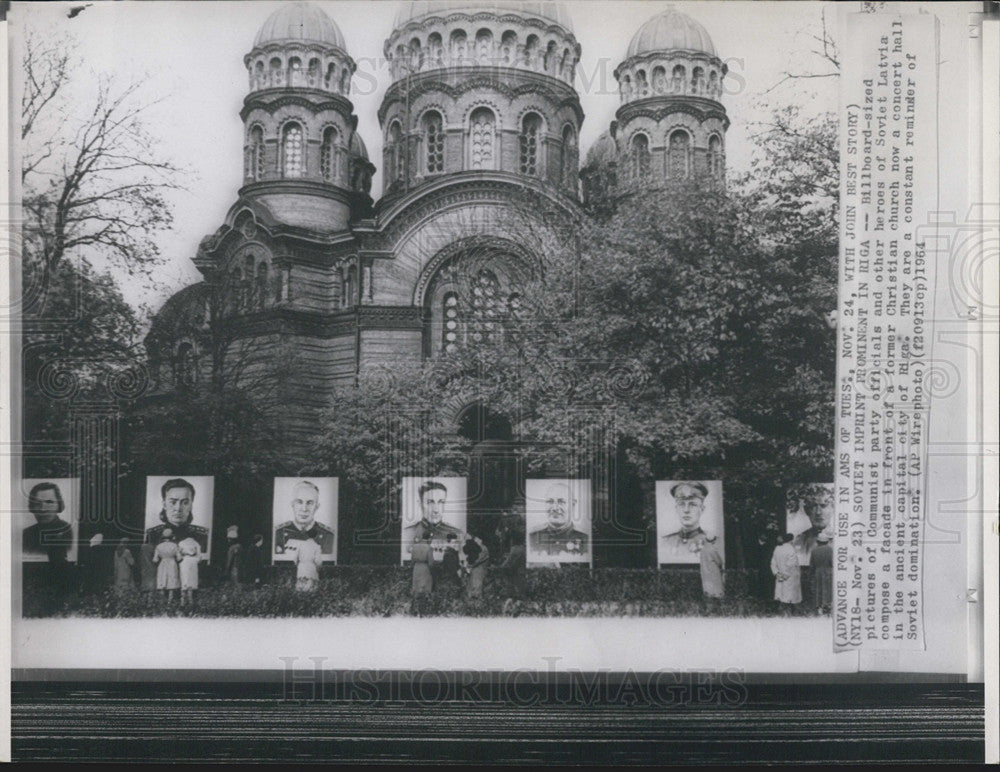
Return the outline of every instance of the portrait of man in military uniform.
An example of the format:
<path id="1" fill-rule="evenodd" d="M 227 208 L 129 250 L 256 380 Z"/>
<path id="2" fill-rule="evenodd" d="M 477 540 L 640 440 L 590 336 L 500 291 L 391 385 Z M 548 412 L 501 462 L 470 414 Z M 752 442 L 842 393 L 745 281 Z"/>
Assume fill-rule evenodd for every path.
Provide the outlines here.
<path id="1" fill-rule="evenodd" d="M 274 530 L 273 555 L 275 561 L 294 559 L 294 552 L 299 542 L 310 539 L 319 544 L 324 561 L 336 561 L 336 525 L 330 521 L 328 513 L 336 510 L 336 487 L 331 495 L 335 499 L 329 503 L 321 490 L 321 482 L 327 489 L 332 478 L 320 478 L 318 482 L 311 479 L 293 478 L 275 478 L 275 491 L 274 520 L 284 517 Z M 290 511 L 291 519 L 286 519 Z"/>
<path id="2" fill-rule="evenodd" d="M 214 491 L 214 478 L 208 477 L 160 477 L 147 477 L 146 542 L 155 545 L 159 544 L 164 530 L 169 528 L 178 543 L 187 538 L 193 538 L 200 546 L 202 560 L 208 561 L 210 556 L 210 532 L 212 512 L 212 498 Z M 196 498 L 196 489 L 201 491 L 201 498 Z"/>
<path id="3" fill-rule="evenodd" d="M 574 562 L 591 562 L 589 495 L 589 480 L 527 480 L 527 498 L 526 527 L 528 531 L 527 562 L 531 563 Z"/>
<path id="4" fill-rule="evenodd" d="M 442 560 L 449 534 L 454 534 L 460 541 L 465 531 L 465 478 L 403 478 L 403 525 L 401 531 L 401 561 L 409 560 L 409 551 L 425 531 L 430 533 L 432 552 L 436 561 Z"/>
<path id="5" fill-rule="evenodd" d="M 722 519 L 721 514 L 721 482 L 677 481 L 657 484 L 658 563 L 698 563 L 700 550 L 705 540 L 706 528 L 721 536 L 718 546 L 721 550 Z"/>
<path id="6" fill-rule="evenodd" d="M 24 479 L 23 484 L 29 491 L 27 498 L 27 509 L 30 516 L 30 524 L 22 531 L 22 558 L 26 561 L 76 562 L 76 520 L 74 507 L 68 506 L 61 487 L 73 492 L 78 489 L 79 479 L 66 479 L 37 481 Z"/>

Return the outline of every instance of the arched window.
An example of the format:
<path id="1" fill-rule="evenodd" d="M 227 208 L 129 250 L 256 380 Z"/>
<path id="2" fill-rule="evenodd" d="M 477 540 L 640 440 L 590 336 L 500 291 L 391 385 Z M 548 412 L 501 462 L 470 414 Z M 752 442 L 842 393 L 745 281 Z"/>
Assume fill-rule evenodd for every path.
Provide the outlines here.
<path id="1" fill-rule="evenodd" d="M 626 74 L 623 77 L 621 81 L 620 90 L 622 101 L 627 101 L 631 98 L 632 90 L 632 85 L 630 76 Z"/>
<path id="2" fill-rule="evenodd" d="M 454 352 L 458 348 L 460 332 L 460 319 L 459 298 L 457 293 L 452 291 L 445 294 L 442 300 L 442 328 L 441 349 L 446 354 Z"/>
<path id="3" fill-rule="evenodd" d="M 188 342 L 184 342 L 178 348 L 175 360 L 175 381 L 178 386 L 183 387 L 191 387 L 196 383 L 197 377 L 197 363 L 193 345 Z"/>
<path id="4" fill-rule="evenodd" d="M 638 98 L 648 97 L 649 93 L 649 88 L 646 73 L 643 69 L 636 72 L 636 94 Z"/>
<path id="5" fill-rule="evenodd" d="M 565 81 L 572 81 L 572 61 L 569 49 L 567 47 L 563 52 L 559 67 L 559 74 Z"/>
<path id="6" fill-rule="evenodd" d="M 468 322 L 470 339 L 476 343 L 484 342 L 494 335 L 501 316 L 501 309 L 500 286 L 496 276 L 492 271 L 484 269 L 479 271 L 472 282 Z"/>
<path id="7" fill-rule="evenodd" d="M 256 126 L 251 129 L 247 152 L 246 177 L 255 181 L 263 180 L 264 170 L 264 148 L 263 131 L 260 126 Z"/>
<path id="8" fill-rule="evenodd" d="M 704 76 L 704 69 L 701 67 L 695 67 L 692 72 L 692 93 L 697 94 L 701 93 L 703 90 L 705 81 Z"/>
<path id="9" fill-rule="evenodd" d="M 489 29 L 480 29 L 476 35 L 476 58 L 479 65 L 488 65 L 493 63 L 493 36 Z"/>
<path id="10" fill-rule="evenodd" d="M 709 77 L 709 91 L 710 95 L 714 96 L 718 96 L 719 82 L 717 72 L 714 70 L 712 70 Z"/>
<path id="11" fill-rule="evenodd" d="M 324 87 L 328 90 L 333 90 L 337 87 L 336 66 L 332 63 L 328 65 L 324 79 Z"/>
<path id="12" fill-rule="evenodd" d="M 634 180 L 642 180 L 648 178 L 650 171 L 650 153 L 648 136 L 640 133 L 633 136 L 630 146 L 631 153 L 630 164 L 630 171 Z"/>
<path id="13" fill-rule="evenodd" d="M 340 83 L 340 93 L 346 96 L 350 94 L 351 80 L 351 70 L 345 67 L 342 73 Z"/>
<path id="14" fill-rule="evenodd" d="M 267 304 L 268 296 L 268 291 L 269 271 L 267 263 L 262 261 L 257 267 L 255 293 L 255 304 L 258 308 L 262 308 Z"/>
<path id="15" fill-rule="evenodd" d="M 321 172 L 324 180 L 329 181 L 339 181 L 339 164 L 338 139 L 339 135 L 338 130 L 334 127 L 330 126 L 325 129 L 321 146 Z"/>
<path id="16" fill-rule="evenodd" d="M 319 59 L 314 58 L 309 61 L 307 73 L 307 85 L 311 88 L 318 88 L 319 84 L 321 65 Z"/>
<path id="17" fill-rule="evenodd" d="M 256 63 L 254 71 L 255 75 L 254 82 L 254 89 L 260 89 L 266 87 L 265 68 L 263 62 L 259 60 Z"/>
<path id="18" fill-rule="evenodd" d="M 668 174 L 673 179 L 682 179 L 687 177 L 689 168 L 688 163 L 690 140 L 689 136 L 684 130 L 676 130 L 669 136 L 668 155 Z"/>
<path id="19" fill-rule="evenodd" d="M 515 61 L 517 53 L 517 37 L 515 32 L 509 30 L 503 33 L 501 40 L 501 47 L 502 61 L 504 65 L 513 65 Z"/>
<path id="20" fill-rule="evenodd" d="M 429 35 L 428 40 L 429 58 L 432 67 L 441 67 L 443 64 L 444 53 L 443 48 L 442 38 L 440 34 L 435 32 Z"/>
<path id="21" fill-rule="evenodd" d="M 282 136 L 282 172 L 284 177 L 289 178 L 301 177 L 304 173 L 303 150 L 303 132 L 300 124 L 293 122 L 284 125 Z"/>
<path id="22" fill-rule="evenodd" d="M 557 74 L 558 58 L 557 46 L 554 41 L 550 41 L 546 49 L 543 62 L 543 67 L 544 71 L 553 76 Z"/>
<path id="23" fill-rule="evenodd" d="M 242 304 L 243 280 L 243 274 L 240 266 L 234 266 L 230 272 L 228 292 L 228 311 L 232 313 L 236 312 Z"/>
<path id="24" fill-rule="evenodd" d="M 389 128 L 386 144 L 386 169 L 389 183 L 391 184 L 402 179 L 403 175 L 403 165 L 402 130 L 399 121 L 393 121 Z"/>
<path id="25" fill-rule="evenodd" d="M 290 86 L 300 86 L 302 83 L 302 71 L 301 60 L 297 57 L 292 57 L 289 61 L 289 73 L 288 82 Z"/>
<path id="26" fill-rule="evenodd" d="M 450 60 L 452 64 L 458 66 L 466 64 L 467 48 L 467 38 L 466 33 L 462 30 L 456 30 L 452 32 L 450 39 Z"/>
<path id="27" fill-rule="evenodd" d="M 423 67 L 425 54 L 420 41 L 418 38 L 413 38 L 409 45 L 409 66 L 411 72 L 419 72 Z"/>
<path id="28" fill-rule="evenodd" d="M 673 68 L 672 75 L 672 93 L 683 93 L 685 89 L 684 89 L 686 73 L 685 67 L 681 65 L 677 65 Z"/>
<path id="29" fill-rule="evenodd" d="M 533 35 L 529 35 L 526 41 L 524 56 L 524 65 L 531 69 L 538 69 L 540 62 L 539 40 L 537 36 Z"/>
<path id="30" fill-rule="evenodd" d="M 442 117 L 437 111 L 430 111 L 423 116 L 424 161 L 426 174 L 436 174 L 444 171 L 444 134 Z"/>
<path id="31" fill-rule="evenodd" d="M 470 116 L 470 132 L 469 136 L 470 155 L 469 160 L 471 169 L 494 169 L 497 155 L 495 146 L 496 142 L 495 119 L 494 113 L 487 108 L 476 108 Z"/>
<path id="32" fill-rule="evenodd" d="M 723 172 L 722 147 L 721 139 L 717 135 L 713 135 L 709 141 L 708 166 L 710 176 L 717 178 L 722 176 Z"/>
<path id="33" fill-rule="evenodd" d="M 353 264 L 348 268 L 344 284 L 343 306 L 347 308 L 353 307 L 357 290 L 357 271 L 355 266 Z"/>
<path id="34" fill-rule="evenodd" d="M 665 94 L 668 91 L 666 73 L 664 67 L 658 66 L 653 69 L 652 76 L 652 83 L 653 93 L 659 95 Z"/>
<path id="35" fill-rule="evenodd" d="M 575 129 L 568 125 L 563 128 L 562 143 L 562 155 L 561 174 L 564 186 L 575 193 L 577 189 L 578 167 L 578 146 Z"/>
<path id="36" fill-rule="evenodd" d="M 278 87 L 284 85 L 283 82 L 282 63 L 280 59 L 275 57 L 270 60 L 270 85 L 273 87 Z"/>
<path id="37" fill-rule="evenodd" d="M 541 119 L 536 113 L 529 113 L 523 118 L 520 136 L 520 170 L 522 174 L 533 175 L 538 174 L 540 167 L 540 152 L 539 145 L 541 137 Z"/>

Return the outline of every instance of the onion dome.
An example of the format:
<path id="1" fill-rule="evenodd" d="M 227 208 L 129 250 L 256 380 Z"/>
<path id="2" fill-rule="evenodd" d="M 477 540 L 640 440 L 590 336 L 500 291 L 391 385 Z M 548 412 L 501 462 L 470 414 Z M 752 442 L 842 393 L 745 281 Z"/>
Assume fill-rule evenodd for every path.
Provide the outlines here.
<path id="1" fill-rule="evenodd" d="M 650 19 L 642 25 L 633 37 L 627 50 L 626 59 L 652 52 L 675 51 L 702 52 L 716 58 L 716 49 L 706 29 L 699 23 L 686 14 L 671 7 Z"/>
<path id="2" fill-rule="evenodd" d="M 285 4 L 271 15 L 264 23 L 258 33 L 254 43 L 254 49 L 273 43 L 283 43 L 290 42 L 317 43 L 342 49 L 346 48 L 343 36 L 339 28 L 322 10 L 307 2 L 293 2 Z"/>

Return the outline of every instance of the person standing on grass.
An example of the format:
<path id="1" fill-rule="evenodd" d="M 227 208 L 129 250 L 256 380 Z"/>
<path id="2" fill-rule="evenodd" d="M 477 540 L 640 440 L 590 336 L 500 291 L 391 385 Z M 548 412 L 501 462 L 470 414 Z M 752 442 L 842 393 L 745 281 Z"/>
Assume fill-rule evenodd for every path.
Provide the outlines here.
<path id="1" fill-rule="evenodd" d="M 794 537 L 790 532 L 778 537 L 778 543 L 773 552 L 770 565 L 771 571 L 775 578 L 775 592 L 774 597 L 782 606 L 783 611 L 787 611 L 789 607 L 800 603 L 802 599 L 799 562 L 797 554 L 792 544 Z"/>
<path id="2" fill-rule="evenodd" d="M 229 544 L 224 572 L 225 576 L 233 583 L 234 587 L 239 588 L 241 570 L 241 554 L 242 548 L 238 540 L 238 526 L 230 526 L 227 530 L 227 536 Z"/>
<path id="3" fill-rule="evenodd" d="M 322 546 L 312 538 L 298 540 L 294 559 L 296 566 L 296 590 L 301 591 L 311 591 L 317 588 L 319 576 L 319 568 L 323 563 Z"/>
<path id="4" fill-rule="evenodd" d="M 706 531 L 699 554 L 701 582 L 704 597 L 711 603 L 723 597 L 724 593 L 724 566 L 722 557 L 717 546 L 718 542 L 716 534 Z"/>
<path id="5" fill-rule="evenodd" d="M 199 542 L 188 536 L 179 543 L 178 548 L 180 555 L 180 572 L 181 606 L 193 606 L 194 600 L 194 592 L 199 588 L 199 567 L 201 552 Z"/>
<path id="6" fill-rule="evenodd" d="M 523 531 L 513 531 L 510 536 L 511 547 L 504 561 L 500 566 L 505 578 L 507 598 L 514 600 L 523 599 L 526 593 L 526 552 Z"/>
<path id="7" fill-rule="evenodd" d="M 158 570 L 154 558 L 156 547 L 157 546 L 149 542 L 144 542 L 140 547 L 139 553 L 140 583 L 140 589 L 146 596 L 147 601 L 151 603 L 157 588 L 157 578 Z"/>
<path id="8" fill-rule="evenodd" d="M 810 566 L 813 572 L 814 592 L 814 603 L 817 613 L 829 613 L 832 605 L 832 581 L 833 549 L 830 543 L 830 535 L 822 531 L 816 538 L 816 543 L 810 554 Z"/>
<path id="9" fill-rule="evenodd" d="M 136 586 L 133 574 L 135 560 L 129 547 L 129 539 L 126 537 L 121 539 L 115 551 L 114 558 L 114 588 L 116 593 L 120 595 L 128 595 L 135 591 Z"/>
<path id="10" fill-rule="evenodd" d="M 464 549 L 467 559 L 469 574 L 467 589 L 467 596 L 470 600 L 481 599 L 485 577 L 490 554 L 486 546 L 479 537 L 470 536 L 465 543 Z"/>
<path id="11" fill-rule="evenodd" d="M 154 551 L 153 562 L 157 564 L 157 588 L 166 599 L 169 606 L 174 601 L 177 591 L 180 586 L 179 565 L 180 555 L 177 544 L 173 540 L 173 530 L 165 527 L 160 533 L 161 540 Z"/>

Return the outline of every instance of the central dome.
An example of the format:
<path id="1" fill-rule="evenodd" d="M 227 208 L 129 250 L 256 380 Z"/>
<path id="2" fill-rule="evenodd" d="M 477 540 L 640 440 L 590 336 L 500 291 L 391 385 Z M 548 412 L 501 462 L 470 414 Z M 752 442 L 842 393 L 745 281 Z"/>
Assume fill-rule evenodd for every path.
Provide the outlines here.
<path id="1" fill-rule="evenodd" d="M 260 47 L 270 43 L 296 41 L 318 43 L 346 50 L 345 42 L 341 31 L 325 12 L 308 2 L 293 2 L 285 4 L 271 15 L 263 24 L 255 39 L 254 48 Z"/>
<path id="2" fill-rule="evenodd" d="M 491 13 L 498 14 L 513 13 L 526 18 L 538 18 L 561 26 L 568 31 L 573 32 L 571 20 L 565 6 L 557 0 L 526 0 L 505 2 L 501 0 L 490 2 L 479 2 L 439 0 L 411 0 L 403 3 L 402 8 L 397 12 L 394 28 L 398 29 L 410 22 L 430 16 L 459 12 L 471 14 L 480 13 Z"/>
<path id="3" fill-rule="evenodd" d="M 694 19 L 670 6 L 663 12 L 644 23 L 632 38 L 626 56 L 626 60 L 648 52 L 681 51 L 702 52 L 717 57 L 714 45 L 706 29 Z"/>

